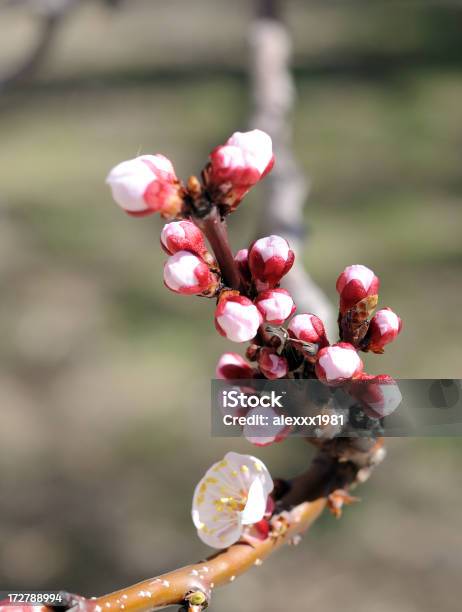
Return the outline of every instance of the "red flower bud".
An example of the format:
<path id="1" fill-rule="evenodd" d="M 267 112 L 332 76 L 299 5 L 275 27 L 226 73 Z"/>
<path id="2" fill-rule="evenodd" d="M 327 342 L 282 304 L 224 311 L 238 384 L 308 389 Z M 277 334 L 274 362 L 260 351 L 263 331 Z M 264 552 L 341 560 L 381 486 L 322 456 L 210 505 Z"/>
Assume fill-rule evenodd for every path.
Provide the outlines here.
<path id="1" fill-rule="evenodd" d="M 164 266 L 164 284 L 171 290 L 175 292 L 187 295 L 200 294 L 209 296 L 214 295 L 218 287 L 219 280 L 204 261 L 189 251 L 179 251 L 168 258 Z"/>
<path id="2" fill-rule="evenodd" d="M 382 353 L 386 345 L 394 340 L 400 332 L 402 328 L 402 320 L 389 308 L 385 308 L 377 311 L 370 321 L 370 323 L 367 337 L 369 341 L 367 347 L 370 350 L 377 353 Z"/>
<path id="3" fill-rule="evenodd" d="M 338 278 L 336 285 L 336 289 L 340 296 L 340 312 L 343 314 L 355 306 L 359 302 L 367 297 L 377 295 L 379 290 L 380 281 L 373 271 L 362 265 L 352 265 L 345 268 Z"/>
<path id="4" fill-rule="evenodd" d="M 280 325 L 295 312 L 296 307 L 288 291 L 280 288 L 265 291 L 259 294 L 255 300 L 255 304 L 266 322 L 275 325 Z"/>
<path id="5" fill-rule="evenodd" d="M 212 196 L 219 199 L 220 203 L 227 204 L 232 210 L 237 206 L 248 190 L 266 175 L 271 169 L 274 163 L 271 138 L 264 132 L 260 130 L 253 130 L 245 133 L 235 132 L 224 145 L 216 147 L 210 155 L 210 162 L 204 173 L 205 183 Z"/>
<path id="6" fill-rule="evenodd" d="M 254 242 L 250 248 L 249 253 L 249 265 L 253 278 L 263 284 L 259 288 L 267 288 L 276 286 L 284 275 L 291 269 L 294 261 L 294 254 L 285 239 L 279 236 L 273 235 L 259 239 Z M 269 287 L 264 284 L 268 283 Z"/>
<path id="7" fill-rule="evenodd" d="M 259 522 L 254 524 L 253 526 L 255 530 L 255 534 L 257 538 L 263 540 L 267 538 L 269 534 L 270 530 L 270 524 L 269 520 L 264 518 L 260 521 Z"/>
<path id="8" fill-rule="evenodd" d="M 222 355 L 219 360 L 216 367 L 216 375 L 218 379 L 228 380 L 245 379 L 249 379 L 253 377 L 254 371 L 252 367 L 238 354 L 229 352 Z"/>
<path id="9" fill-rule="evenodd" d="M 359 376 L 363 368 L 363 364 L 356 350 L 351 344 L 341 342 L 334 345 L 322 348 L 318 353 L 315 368 L 316 374 L 319 380 L 326 384 L 333 386 L 337 386 L 351 379 Z"/>
<path id="10" fill-rule="evenodd" d="M 353 381 L 349 387 L 349 393 L 354 397 L 360 401 L 367 415 L 373 418 L 382 418 L 388 416 L 393 413 L 400 404 L 402 400 L 402 396 L 398 385 L 394 379 L 387 375 L 383 375 L 373 376 L 363 373 L 357 380 Z"/>
<path id="11" fill-rule="evenodd" d="M 258 310 L 251 300 L 234 292 L 223 292 L 215 312 L 215 326 L 220 334 L 235 342 L 245 342 L 254 338 L 262 321 L 262 318 Z"/>
<path id="12" fill-rule="evenodd" d="M 318 344 L 322 347 L 328 344 L 325 329 L 322 321 L 316 316 L 312 314 L 297 314 L 290 322 L 287 329 L 290 337 L 309 343 Z"/>
<path id="13" fill-rule="evenodd" d="M 261 371 L 265 377 L 271 380 L 285 377 L 288 373 L 288 363 L 285 357 L 279 355 L 271 348 L 264 347 L 259 351 L 258 364 Z"/>
<path id="14" fill-rule="evenodd" d="M 129 214 L 135 216 L 142 216 L 156 212 L 167 218 L 172 218 L 178 215 L 181 209 L 183 201 L 183 191 L 170 161 L 161 154 L 155 155 L 145 155 L 120 163 L 111 170 L 106 180 L 111 189 L 114 200 Z"/>
<path id="15" fill-rule="evenodd" d="M 214 263 L 213 257 L 210 254 L 207 249 L 204 236 L 199 228 L 191 221 L 183 220 L 169 223 L 164 226 L 162 230 L 160 239 L 162 247 L 167 254 L 172 255 L 180 251 L 189 251 L 197 255 L 210 264 Z"/>

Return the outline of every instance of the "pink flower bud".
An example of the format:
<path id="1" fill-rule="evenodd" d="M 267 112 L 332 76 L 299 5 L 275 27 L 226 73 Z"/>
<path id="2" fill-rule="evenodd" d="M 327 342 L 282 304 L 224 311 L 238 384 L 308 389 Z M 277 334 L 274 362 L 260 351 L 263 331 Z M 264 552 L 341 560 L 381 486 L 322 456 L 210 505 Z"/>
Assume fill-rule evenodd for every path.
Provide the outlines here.
<path id="1" fill-rule="evenodd" d="M 247 414 L 246 423 L 243 428 L 243 435 L 249 442 L 257 446 L 266 446 L 283 440 L 289 435 L 291 428 L 282 423 L 278 423 L 278 414 L 274 409 L 270 408 L 257 407 L 250 410 Z"/>
<path id="2" fill-rule="evenodd" d="M 280 325 L 295 312 L 296 307 L 290 295 L 287 290 L 278 288 L 280 289 L 273 289 L 260 293 L 255 300 L 255 304 L 266 322 L 275 325 Z"/>
<path id="3" fill-rule="evenodd" d="M 214 197 L 219 197 L 222 203 L 227 204 L 232 209 L 236 207 L 249 189 L 265 176 L 271 169 L 274 163 L 271 138 L 263 131 L 257 129 L 247 132 L 237 132 L 232 135 L 225 144 L 215 148 L 210 155 L 210 163 L 204 173 L 205 182 L 208 189 Z"/>
<path id="4" fill-rule="evenodd" d="M 287 329 L 290 337 L 301 341 L 320 345 L 322 347 L 328 344 L 325 329 L 322 321 L 316 316 L 312 314 L 299 314 L 292 318 Z"/>
<path id="5" fill-rule="evenodd" d="M 389 308 L 385 308 L 377 311 L 370 321 L 368 336 L 369 341 L 367 349 L 377 353 L 382 353 L 386 345 L 394 340 L 400 332 L 402 328 L 402 320 Z"/>
<path id="6" fill-rule="evenodd" d="M 114 200 L 129 214 L 135 216 L 142 216 L 159 211 L 162 216 L 173 218 L 180 212 L 182 205 L 182 190 L 171 162 L 161 154 L 156 155 L 145 155 L 120 163 L 112 169 L 107 177 L 106 182 L 111 188 Z"/>
<path id="7" fill-rule="evenodd" d="M 382 418 L 391 415 L 398 407 L 403 399 L 398 385 L 394 379 L 387 375 L 372 376 L 364 373 L 351 384 L 348 392 L 354 397 L 360 401 L 367 415 L 373 418 Z"/>
<path id="8" fill-rule="evenodd" d="M 253 368 L 238 354 L 229 352 L 222 355 L 219 360 L 216 367 L 216 375 L 218 379 L 228 380 L 247 379 L 253 378 L 254 372 Z"/>
<path id="9" fill-rule="evenodd" d="M 218 279 L 216 275 L 211 272 L 207 264 L 197 256 L 187 251 L 179 251 L 167 259 L 164 268 L 164 284 L 171 290 L 175 292 L 187 295 L 212 295 L 216 292 L 218 285 Z"/>
<path id="10" fill-rule="evenodd" d="M 334 386 L 340 385 L 344 382 L 359 376 L 363 368 L 363 364 L 358 354 L 355 349 L 351 344 L 341 342 L 334 345 L 322 348 L 318 354 L 315 369 L 316 374 L 319 380 L 329 385 Z"/>
<path id="11" fill-rule="evenodd" d="M 289 271 L 293 264 L 294 260 L 294 254 L 285 239 L 279 236 L 272 235 L 260 239 L 254 242 L 250 248 L 249 253 L 249 265 L 253 278 L 261 283 L 267 283 L 273 287 L 277 285 L 285 274 Z"/>
<path id="12" fill-rule="evenodd" d="M 338 278 L 336 285 L 336 289 L 340 296 L 340 312 L 343 314 L 355 306 L 359 302 L 367 297 L 377 295 L 379 290 L 380 281 L 373 271 L 362 265 L 352 265 L 345 268 Z"/>
<path id="13" fill-rule="evenodd" d="M 288 363 L 285 357 L 279 355 L 272 349 L 265 347 L 260 350 L 258 360 L 258 364 L 261 371 L 265 377 L 271 380 L 285 377 L 288 373 Z"/>
<path id="14" fill-rule="evenodd" d="M 172 255 L 182 250 L 192 252 L 200 257 L 209 264 L 213 264 L 214 260 L 207 249 L 204 236 L 199 228 L 191 221 L 183 220 L 181 221 L 176 221 L 166 224 L 163 228 L 160 239 L 162 247 L 167 254 Z"/>
<path id="15" fill-rule="evenodd" d="M 234 258 L 242 278 L 250 283 L 251 277 L 248 261 L 248 249 L 240 249 L 236 254 Z"/>
<path id="16" fill-rule="evenodd" d="M 235 342 L 245 342 L 254 338 L 262 321 L 262 318 L 256 306 L 246 297 L 240 295 L 236 292 L 223 292 L 215 312 L 215 326 L 220 334 Z"/>

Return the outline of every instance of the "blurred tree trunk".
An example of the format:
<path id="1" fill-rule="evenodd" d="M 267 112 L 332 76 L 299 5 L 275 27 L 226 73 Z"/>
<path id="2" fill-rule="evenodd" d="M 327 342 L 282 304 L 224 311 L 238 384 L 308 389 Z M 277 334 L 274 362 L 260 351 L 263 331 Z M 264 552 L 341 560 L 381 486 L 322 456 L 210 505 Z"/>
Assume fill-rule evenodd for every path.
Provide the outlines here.
<path id="1" fill-rule="evenodd" d="M 303 251 L 306 233 L 303 215 L 304 204 L 308 195 L 309 187 L 294 158 L 292 137 L 291 116 L 295 101 L 295 86 L 290 67 L 292 48 L 290 35 L 282 17 L 282 3 L 278 0 L 257 0 L 256 17 L 251 25 L 250 34 L 250 77 L 254 106 L 250 127 L 259 127 L 271 135 L 276 159 L 275 167 L 264 182 L 266 193 L 263 198 L 264 214 L 259 215 L 258 235 L 279 234 L 287 239 L 296 255 L 295 265 L 282 284 L 291 292 L 299 312 L 311 312 L 322 318 L 328 330 L 333 331 L 336 327 L 334 310 L 327 298 L 303 267 Z"/>

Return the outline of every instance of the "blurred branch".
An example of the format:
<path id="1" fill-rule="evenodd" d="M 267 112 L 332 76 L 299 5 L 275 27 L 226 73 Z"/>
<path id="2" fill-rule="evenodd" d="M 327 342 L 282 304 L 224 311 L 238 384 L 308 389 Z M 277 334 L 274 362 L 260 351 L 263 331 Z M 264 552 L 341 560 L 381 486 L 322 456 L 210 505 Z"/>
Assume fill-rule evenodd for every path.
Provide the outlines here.
<path id="1" fill-rule="evenodd" d="M 0 75 L 0 91 L 22 84 L 33 77 L 46 58 L 55 40 L 58 30 L 64 19 L 72 10 L 81 4 L 83 0 L 6 0 L 3 4 L 0 0 L 0 11 L 13 10 L 25 12 L 29 17 L 29 21 L 35 22 L 36 33 L 35 42 L 27 51 L 18 65 Z M 104 0 L 105 4 L 114 8 L 120 4 L 121 0 Z"/>
<path id="2" fill-rule="evenodd" d="M 0 91 L 23 82 L 33 76 L 45 58 L 54 40 L 58 25 L 60 21 L 60 16 L 40 17 L 37 40 L 34 47 L 29 53 L 22 63 L 9 73 L 4 75 L 0 75 Z"/>
<path id="3" fill-rule="evenodd" d="M 228 548 L 218 552 L 203 561 L 163 574 L 101 597 L 89 599 L 73 595 L 65 594 L 64 598 L 69 601 L 68 609 L 84 612 L 108 612 L 114 610 L 128 612 L 147 612 L 173 605 L 180 605 L 185 610 L 203 610 L 209 602 L 213 589 L 232 582 L 252 567 L 261 565 L 263 561 L 283 545 L 292 543 L 312 525 L 330 502 L 330 496 L 336 491 L 345 490 L 352 485 L 365 480 L 371 470 L 383 457 L 382 440 L 344 438 L 314 442 L 320 448 L 307 471 L 290 482 L 277 481 L 275 487 L 276 511 L 271 520 L 271 531 L 268 537 L 261 539 L 246 537 Z"/>
<path id="4" fill-rule="evenodd" d="M 265 182 L 266 194 L 264 199 L 265 214 L 259 216 L 258 235 L 276 234 L 285 237 L 289 242 L 296 255 L 295 264 L 283 283 L 293 297 L 300 311 L 313 312 L 323 320 L 327 330 L 335 330 L 335 315 L 330 302 L 303 267 L 303 250 L 305 239 L 303 212 L 304 204 L 308 194 L 308 185 L 294 157 L 290 120 L 295 100 L 295 85 L 290 71 L 291 43 L 289 32 L 280 17 L 281 3 L 277 0 L 257 0 L 257 17 L 252 25 L 250 34 L 251 60 L 250 73 L 255 110 L 250 126 L 260 128 L 271 135 L 277 163 Z"/>
<path id="5" fill-rule="evenodd" d="M 30 12 L 30 19 L 37 23 L 37 32 L 35 44 L 19 64 L 8 73 L 0 76 L 0 91 L 28 80 L 33 76 L 46 57 L 55 39 L 61 21 L 67 14 L 80 0 L 56 0 L 52 2 L 40 0 L 26 0 L 20 1 L 16 0 L 7 2 L 2 8 L 11 9 L 23 9 Z"/>

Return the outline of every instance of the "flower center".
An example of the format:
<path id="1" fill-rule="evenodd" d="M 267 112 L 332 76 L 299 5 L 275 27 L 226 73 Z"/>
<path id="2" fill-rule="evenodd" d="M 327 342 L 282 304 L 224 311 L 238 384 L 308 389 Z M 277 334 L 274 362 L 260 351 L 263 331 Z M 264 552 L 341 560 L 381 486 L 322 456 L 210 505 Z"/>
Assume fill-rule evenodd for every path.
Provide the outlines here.
<path id="1" fill-rule="evenodd" d="M 221 512 L 225 511 L 232 512 L 239 512 L 243 511 L 246 505 L 247 501 L 247 495 L 241 493 L 241 495 L 237 498 L 233 496 L 224 496 L 218 499 L 214 500 L 215 508 L 217 512 Z"/>

